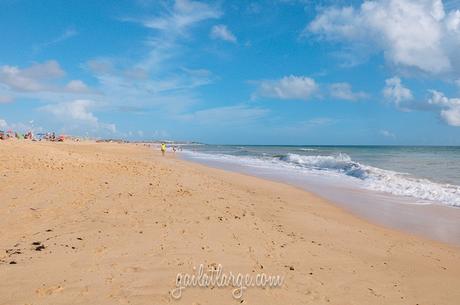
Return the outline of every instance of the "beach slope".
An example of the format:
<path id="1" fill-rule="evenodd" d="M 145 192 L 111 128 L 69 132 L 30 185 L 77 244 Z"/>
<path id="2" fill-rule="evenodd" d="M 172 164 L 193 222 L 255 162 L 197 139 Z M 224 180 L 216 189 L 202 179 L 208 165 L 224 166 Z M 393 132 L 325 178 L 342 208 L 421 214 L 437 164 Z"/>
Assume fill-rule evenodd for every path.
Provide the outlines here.
<path id="1" fill-rule="evenodd" d="M 292 304 L 459 304 L 460 294 L 460 249 L 371 224 L 345 212 L 319 197 L 287 185 L 189 163 L 176 158 L 171 154 L 161 158 L 160 152 L 142 145 L 107 143 L 66 143 L 3 141 L 0 146 L 0 304 Z M 175 288 L 177 272 L 194 274 L 193 268 L 202 264 L 206 267 L 222 265 L 223 271 L 254 275 L 263 273 L 284 276 L 284 284 L 278 288 L 248 287 L 240 299 L 233 299 L 231 287 L 185 288 L 179 300 L 171 298 L 170 291 Z"/>

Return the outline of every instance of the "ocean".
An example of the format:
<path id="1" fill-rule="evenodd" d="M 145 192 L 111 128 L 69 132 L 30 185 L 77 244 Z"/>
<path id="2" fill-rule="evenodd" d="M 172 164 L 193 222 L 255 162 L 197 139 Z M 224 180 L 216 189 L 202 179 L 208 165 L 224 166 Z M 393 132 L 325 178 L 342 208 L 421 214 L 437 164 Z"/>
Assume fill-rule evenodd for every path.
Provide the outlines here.
<path id="1" fill-rule="evenodd" d="M 261 176 L 269 176 L 278 180 L 290 182 L 295 181 L 295 185 L 305 186 L 308 190 L 317 191 L 327 188 L 329 193 L 339 189 L 354 190 L 364 190 L 377 195 L 387 195 L 389 199 L 403 203 L 424 204 L 435 204 L 453 207 L 460 207 L 460 147 L 420 146 L 263 146 L 241 145 L 190 145 L 184 147 L 183 156 L 187 159 L 225 168 Z"/>

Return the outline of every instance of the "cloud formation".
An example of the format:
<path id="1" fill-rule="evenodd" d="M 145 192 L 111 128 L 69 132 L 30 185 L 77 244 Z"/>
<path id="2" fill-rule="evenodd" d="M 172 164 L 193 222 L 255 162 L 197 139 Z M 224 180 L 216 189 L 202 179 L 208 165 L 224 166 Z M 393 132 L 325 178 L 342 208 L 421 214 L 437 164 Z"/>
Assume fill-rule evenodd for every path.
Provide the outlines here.
<path id="1" fill-rule="evenodd" d="M 58 36 L 51 40 L 44 42 L 33 47 L 33 51 L 37 52 L 47 47 L 49 47 L 57 44 L 67 40 L 77 35 L 78 35 L 78 31 L 75 29 L 71 27 L 62 32 L 61 35 Z"/>
<path id="2" fill-rule="evenodd" d="M 90 92 L 90 90 L 89 88 L 83 81 L 79 80 L 71 80 L 70 83 L 69 81 L 65 87 L 68 91 L 72 92 L 81 93 L 85 93 Z"/>
<path id="3" fill-rule="evenodd" d="M 14 90 L 21 91 L 40 91 L 47 90 L 49 86 L 44 82 L 54 79 L 59 78 L 65 75 L 58 62 L 53 60 L 42 63 L 36 63 L 27 68 L 22 69 L 18 67 L 5 65 L 0 68 L 0 83 Z"/>
<path id="4" fill-rule="evenodd" d="M 89 100 L 76 100 L 69 102 L 65 102 L 43 106 L 41 109 L 52 114 L 60 121 L 66 122 L 66 127 L 74 129 L 82 127 L 86 130 L 88 126 L 92 128 L 100 129 L 104 129 L 109 131 L 113 133 L 116 132 L 116 128 L 114 124 L 101 123 L 91 110 L 93 108 L 96 106 L 96 102 Z"/>
<path id="5" fill-rule="evenodd" d="M 184 0 L 175 1 L 161 4 L 151 3 L 157 7 L 152 15 L 140 18 L 131 18 L 124 20 L 138 23 L 150 30 L 144 45 L 149 49 L 137 58 L 96 58 L 83 65 L 96 81 L 91 87 L 80 79 L 66 79 L 66 74 L 57 61 L 51 60 L 41 63 L 35 63 L 26 68 L 7 65 L 0 67 L 0 102 L 5 103 L 13 99 L 24 100 L 34 100 L 46 106 L 39 107 L 43 112 L 52 115 L 54 122 L 59 122 L 65 130 L 84 132 L 98 129 L 112 132 L 116 130 L 115 125 L 101 122 L 94 113 L 94 109 L 103 110 L 137 109 L 136 114 L 146 111 L 157 111 L 166 116 L 181 113 L 191 104 L 195 103 L 199 100 L 195 95 L 194 88 L 205 85 L 213 81 L 214 77 L 210 71 L 197 67 L 189 68 L 185 57 L 187 49 L 186 44 L 190 39 L 191 30 L 201 22 L 218 18 L 223 14 L 217 6 L 203 2 Z M 77 31 L 70 29 L 61 36 L 52 41 L 51 44 L 60 42 L 76 35 Z M 180 64 L 183 58 L 185 64 Z"/>
<path id="6" fill-rule="evenodd" d="M 137 66 L 149 71 L 154 70 L 160 72 L 165 72 L 160 70 L 172 59 L 176 59 L 184 53 L 184 41 L 190 38 L 191 30 L 200 24 L 206 21 L 221 18 L 222 12 L 218 6 L 199 1 L 183 0 L 176 0 L 172 2 L 157 3 L 157 1 L 153 2 L 155 7 L 154 14 L 146 17 L 133 17 L 123 18 L 124 21 L 137 23 L 148 29 L 152 30 L 149 36 L 146 40 L 146 44 L 150 49 L 143 59 L 139 61 Z"/>
<path id="7" fill-rule="evenodd" d="M 258 88 L 254 96 L 278 99 L 289 100 L 307 100 L 314 95 L 314 93 L 318 91 L 318 85 L 315 80 L 309 77 L 303 76 L 298 76 L 290 75 L 277 80 L 265 80 L 258 83 Z"/>
<path id="8" fill-rule="evenodd" d="M 43 63 L 35 63 L 28 67 L 22 68 L 7 65 L 0 67 L 0 103 L 7 103 L 13 101 L 14 98 L 21 99 L 31 99 L 41 103 L 48 104 L 38 108 L 54 116 L 58 122 L 62 123 L 65 129 L 78 129 L 82 131 L 95 130 L 103 130 L 112 132 L 116 131 L 115 125 L 100 122 L 98 119 L 90 110 L 95 107 L 98 103 L 92 100 L 84 99 L 86 97 L 97 97 L 102 100 L 102 97 L 94 92 L 81 80 L 72 80 L 66 83 L 63 78 L 66 74 L 57 61 L 50 60 Z M 34 126 L 30 124 L 16 123 L 7 126 L 14 129 L 23 130 L 35 130 Z M 73 102 L 63 102 L 63 100 L 70 100 Z"/>
<path id="9" fill-rule="evenodd" d="M 195 93 L 195 88 L 206 85 L 214 81 L 214 77 L 210 71 L 199 67 L 189 68 L 190 62 L 188 55 L 188 44 L 191 40 L 192 29 L 207 21 L 221 18 L 222 12 L 218 6 L 204 2 L 185 0 L 178 0 L 159 4 L 155 1 L 146 5 L 155 8 L 154 13 L 149 16 L 124 18 L 124 21 L 134 22 L 141 25 L 150 31 L 145 42 L 148 51 L 140 57 L 128 60 L 124 59 L 104 58 L 94 59 L 88 62 L 87 66 L 99 83 L 97 88 L 111 104 L 117 105 L 119 109 L 138 109 L 157 108 L 164 111 L 177 113 L 198 100 Z"/>
<path id="10" fill-rule="evenodd" d="M 440 115 L 441 119 L 446 123 L 451 126 L 460 127 L 460 98 L 450 98 L 446 97 L 443 93 L 438 91 L 432 90 L 431 92 L 431 96 L 427 102 L 431 105 L 437 106 L 441 108 Z"/>
<path id="11" fill-rule="evenodd" d="M 390 138 L 395 139 L 396 137 L 397 136 L 393 133 L 387 130 L 380 130 L 379 134 L 380 133 L 383 136 L 387 138 Z"/>
<path id="12" fill-rule="evenodd" d="M 167 32 L 171 34 L 181 35 L 185 35 L 190 27 L 198 23 L 208 19 L 218 19 L 222 14 L 219 8 L 203 2 L 184 0 L 176 0 L 171 9 L 166 10 L 159 16 L 144 19 L 140 21 L 144 26 L 153 29 L 163 32 Z"/>
<path id="13" fill-rule="evenodd" d="M 460 75 L 460 54 L 458 50 L 460 46 L 460 10 L 453 10 L 446 12 L 441 0 L 376 0 L 374 1 L 365 1 L 358 7 L 349 6 L 340 8 L 334 6 L 325 8 L 305 29 L 305 33 L 312 33 L 325 40 L 342 42 L 348 45 L 352 53 L 361 53 L 365 50 L 370 53 L 375 52 L 382 52 L 388 63 L 399 68 L 416 70 L 431 74 L 451 73 Z"/>
<path id="14" fill-rule="evenodd" d="M 353 92 L 352 87 L 349 83 L 343 82 L 340 83 L 334 83 L 329 86 L 330 94 L 332 97 L 344 100 L 351 101 L 355 101 L 366 98 L 369 96 L 364 92 L 361 91 L 357 92 Z"/>
<path id="15" fill-rule="evenodd" d="M 38 107 L 46 112 L 52 114 L 65 128 L 70 125 L 74 126 L 79 125 L 81 131 L 85 131 L 93 129 L 105 128 L 106 124 L 97 122 L 97 118 L 85 110 L 88 105 L 82 102 L 66 104 L 62 101 L 71 100 L 81 100 L 85 98 L 100 98 L 100 96 L 92 90 L 81 80 L 72 80 L 66 83 L 65 78 L 66 74 L 57 61 L 52 60 L 41 63 L 35 63 L 27 67 L 22 68 L 14 66 L 7 65 L 0 67 L 0 103 L 8 103 L 14 100 L 30 100 L 40 104 L 47 104 L 47 106 Z M 19 122 L 7 125 L 10 128 L 23 131 L 32 130 L 37 131 L 37 128 L 31 124 L 27 124 Z M 53 123 L 52 119 L 47 123 Z"/>
<path id="16" fill-rule="evenodd" d="M 400 77 L 394 77 L 385 80 L 385 86 L 383 90 L 383 95 L 389 102 L 394 104 L 399 110 L 407 111 L 408 107 L 407 103 L 413 101 L 413 95 L 410 89 L 406 88 L 402 83 Z"/>
<path id="17" fill-rule="evenodd" d="M 220 39 L 228 42 L 235 43 L 237 42 L 237 39 L 235 35 L 228 29 L 226 25 L 216 25 L 212 27 L 211 32 L 211 37 L 215 39 Z"/>
<path id="18" fill-rule="evenodd" d="M 98 84 L 95 88 L 101 95 L 100 99 L 104 100 L 112 107 L 125 110 L 135 110 L 134 112 L 139 113 L 148 108 L 150 109 L 154 108 L 158 111 L 164 111 L 164 113 L 174 113 L 180 111 L 188 106 L 197 102 L 197 98 L 194 92 L 195 88 L 209 84 L 213 81 L 213 77 L 210 71 L 203 69 L 192 69 L 184 68 L 171 71 L 154 71 L 138 68 L 136 63 L 127 67 L 122 66 L 108 60 L 93 60 L 87 64 L 96 79 Z"/>
<path id="19" fill-rule="evenodd" d="M 43 132 L 43 128 L 40 126 L 34 126 L 34 122 L 33 120 L 25 123 L 21 122 L 8 122 L 4 119 L 0 118 L 0 130 L 10 130 L 24 133 L 29 131 L 36 132 Z"/>
<path id="20" fill-rule="evenodd" d="M 262 97 L 286 100 L 308 100 L 315 96 L 321 98 L 321 96 L 325 96 L 336 99 L 348 101 L 357 101 L 368 97 L 367 93 L 360 91 L 354 92 L 350 83 L 343 82 L 328 84 L 320 84 L 312 78 L 305 76 L 299 76 L 289 75 L 276 80 L 264 80 L 255 82 L 258 86 L 257 91 L 253 94 L 253 98 Z"/>
<path id="21" fill-rule="evenodd" d="M 460 98 L 447 98 L 444 93 L 436 90 L 429 90 L 430 95 L 429 99 L 422 102 L 416 102 L 411 90 L 403 85 L 400 78 L 396 77 L 385 80 L 386 85 L 383 90 L 383 94 L 387 100 L 395 105 L 398 110 L 403 111 L 410 111 L 414 110 L 429 111 L 438 113 L 442 121 L 446 123 L 447 125 L 455 127 L 460 127 Z"/>
<path id="22" fill-rule="evenodd" d="M 28 67 L 22 68 L 15 66 L 5 65 L 0 67 L 0 87 L 6 88 L 5 93 L 8 93 L 9 99 L 11 99 L 15 96 L 40 96 L 40 94 L 45 92 L 48 93 L 91 93 L 90 89 L 82 80 L 73 80 L 64 86 L 60 84 L 60 82 L 66 74 L 57 61 L 53 60 L 51 60 L 41 63 L 34 63 Z"/>
<path id="23" fill-rule="evenodd" d="M 267 109 L 256 107 L 252 107 L 242 104 L 239 105 L 211 108 L 200 110 L 190 113 L 178 116 L 178 119 L 189 122 L 194 122 L 198 124 L 205 125 L 209 124 L 217 126 L 243 124 L 250 123 L 267 115 L 269 111 Z"/>

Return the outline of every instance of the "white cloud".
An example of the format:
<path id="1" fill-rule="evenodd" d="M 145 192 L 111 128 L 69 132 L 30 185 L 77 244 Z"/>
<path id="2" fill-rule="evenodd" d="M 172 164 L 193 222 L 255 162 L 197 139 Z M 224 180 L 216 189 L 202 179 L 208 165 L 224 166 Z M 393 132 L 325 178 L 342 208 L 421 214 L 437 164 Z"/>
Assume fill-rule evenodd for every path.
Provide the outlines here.
<path id="1" fill-rule="evenodd" d="M 117 131 L 116 124 L 112 123 L 106 124 L 104 123 L 99 125 L 101 126 L 107 130 L 112 133 L 116 133 Z"/>
<path id="2" fill-rule="evenodd" d="M 50 60 L 43 63 L 37 63 L 33 64 L 29 67 L 22 70 L 20 70 L 20 74 L 25 77 L 36 79 L 40 78 L 45 79 L 52 79 L 59 78 L 65 75 L 65 73 L 62 69 L 57 61 L 53 60 Z"/>
<path id="3" fill-rule="evenodd" d="M 441 117 L 448 125 L 453 126 L 460 127 L 460 107 L 456 106 L 458 107 L 452 107 L 445 110 L 441 110 L 441 114 L 440 112 Z"/>
<path id="4" fill-rule="evenodd" d="M 350 84 L 345 82 L 341 82 L 343 83 L 334 83 L 330 85 L 330 95 L 333 97 L 340 99 L 351 101 L 355 101 L 357 100 L 366 98 L 368 96 L 366 93 L 362 92 L 353 92 L 352 88 Z"/>
<path id="5" fill-rule="evenodd" d="M 214 79 L 211 72 L 199 67 L 188 68 L 190 61 L 188 55 L 190 48 L 184 46 L 184 41 L 189 41 L 193 28 L 206 21 L 220 18 L 222 12 L 218 6 L 204 2 L 183 0 L 165 2 L 160 4 L 156 1 L 146 4 L 148 6 L 155 5 L 155 15 L 139 18 L 124 18 L 125 21 L 138 23 L 151 30 L 145 43 L 149 50 L 144 56 L 127 62 L 127 59 L 107 59 L 101 58 L 89 61 L 87 65 L 99 82 L 97 89 L 107 100 L 123 109 L 156 108 L 161 107 L 161 111 L 182 112 L 187 105 L 194 104 L 197 100 L 194 88 L 211 83 Z"/>
<path id="6" fill-rule="evenodd" d="M 184 0 L 176 0 L 172 8 L 167 10 L 162 16 L 145 19 L 141 21 L 144 26 L 161 31 L 181 35 L 185 34 L 188 28 L 202 21 L 209 19 L 217 19 L 222 15 L 221 11 L 215 7 L 203 2 Z"/>
<path id="7" fill-rule="evenodd" d="M 289 75 L 291 76 L 286 76 L 278 80 L 267 80 L 259 82 L 259 86 L 255 95 L 256 96 L 279 99 L 306 100 L 310 98 L 318 89 L 318 86 L 314 79 L 307 77 L 303 76 L 299 76 Z"/>
<path id="8" fill-rule="evenodd" d="M 97 125 L 98 120 L 89 109 L 94 106 L 94 102 L 90 100 L 74 100 L 76 101 L 54 104 L 45 106 L 43 109 L 51 113 L 57 117 L 61 119 L 69 119 L 79 121 L 93 125 Z"/>
<path id="9" fill-rule="evenodd" d="M 4 65 L 0 67 L 0 90 L 3 87 L 0 103 L 11 101 L 13 97 L 41 99 L 42 97 L 55 98 L 61 99 L 63 95 L 67 93 L 71 94 L 80 93 L 91 93 L 90 89 L 82 80 L 72 80 L 64 86 L 59 83 L 66 74 L 56 60 L 50 60 L 43 63 L 35 63 L 28 67 L 22 68 L 15 66 Z"/>
<path id="10" fill-rule="evenodd" d="M 7 128 L 8 126 L 7 122 L 5 121 L 7 120 L 1 119 L 0 120 L 0 128 L 3 129 Z"/>
<path id="11" fill-rule="evenodd" d="M 0 69 L 0 82 L 5 85 L 12 89 L 16 90 L 25 91 L 37 91 L 45 89 L 40 82 L 36 80 L 29 77 L 24 76 L 19 68 L 10 66 L 2 66 Z"/>
<path id="12" fill-rule="evenodd" d="M 71 92 L 78 92 L 83 93 L 88 92 L 90 91 L 88 87 L 83 81 L 79 80 L 72 80 L 66 85 L 66 89 Z"/>
<path id="13" fill-rule="evenodd" d="M 216 25 L 212 27 L 211 32 L 211 37 L 215 39 L 219 39 L 230 42 L 235 43 L 237 42 L 237 39 L 235 35 L 228 29 L 226 25 Z"/>
<path id="14" fill-rule="evenodd" d="M 33 47 L 33 50 L 37 52 L 43 49 L 44 48 L 60 43 L 73 37 L 79 34 L 78 33 L 74 28 L 69 28 L 64 31 L 58 36 L 50 40 L 37 45 Z"/>
<path id="15" fill-rule="evenodd" d="M 329 7 L 322 11 L 307 27 L 305 32 L 316 34 L 327 40 L 340 41 L 351 44 L 351 53 L 371 48 L 375 52 L 382 52 L 389 63 L 397 67 L 413 69 L 434 74 L 453 72 L 459 75 L 460 71 L 460 54 L 458 50 L 460 43 L 460 10 L 445 12 L 443 5 L 441 0 L 376 0 L 374 1 L 364 1 L 359 8 L 349 7 L 340 8 L 334 7 Z"/>
<path id="16" fill-rule="evenodd" d="M 380 130 L 380 134 L 385 137 L 390 138 L 394 138 L 392 139 L 396 138 L 396 135 L 393 133 L 387 130 Z"/>
<path id="17" fill-rule="evenodd" d="M 383 90 L 383 94 L 386 99 L 390 102 L 395 104 L 398 109 L 403 110 L 408 110 L 407 103 L 413 100 L 413 95 L 410 89 L 404 87 L 399 77 L 395 77 L 385 80 L 386 87 Z"/>
<path id="18" fill-rule="evenodd" d="M 80 128 L 87 130 L 98 128 L 104 129 L 109 131 L 113 133 L 116 132 L 116 126 L 113 124 L 101 123 L 97 117 L 93 113 L 91 109 L 96 107 L 96 102 L 89 100 L 75 100 L 73 101 L 54 104 L 50 104 L 43 107 L 41 109 L 52 114 L 59 120 L 66 123 L 66 127 L 73 128 L 73 129 Z"/>
<path id="19" fill-rule="evenodd" d="M 124 21 L 134 22 L 138 23 L 149 29 L 153 30 L 151 35 L 146 41 L 147 45 L 150 49 L 148 55 L 136 66 L 148 70 L 155 70 L 160 72 L 165 62 L 173 58 L 176 58 L 184 53 L 185 49 L 181 43 L 181 39 L 188 38 L 191 29 L 196 26 L 205 21 L 220 18 L 222 14 L 220 7 L 203 2 L 186 0 L 177 0 L 173 2 L 165 2 L 161 4 L 156 3 L 157 7 L 155 15 L 147 17 L 137 18 L 125 18 Z"/>
<path id="20" fill-rule="evenodd" d="M 355 92 L 349 83 L 343 82 L 328 84 L 319 84 L 312 78 L 304 76 L 296 76 L 290 75 L 277 80 L 266 80 L 255 82 L 258 86 L 257 91 L 253 94 L 253 98 L 260 97 L 265 97 L 278 99 L 307 100 L 313 96 L 318 95 L 318 97 L 321 90 L 330 97 L 343 100 L 351 101 L 355 101 L 369 97 L 366 93 L 361 91 Z M 321 86 L 323 89 L 319 90 Z"/>
<path id="21" fill-rule="evenodd" d="M 415 103 L 411 90 L 402 85 L 401 81 L 397 76 L 386 80 L 386 85 L 383 91 L 384 96 L 391 102 L 394 103 L 397 108 L 402 111 L 419 110 L 436 112 L 445 123 L 451 126 L 460 127 L 460 98 L 449 98 L 444 95 L 444 93 L 434 90 L 429 90 L 430 94 L 428 101 L 420 103 Z"/>
<path id="22" fill-rule="evenodd" d="M 42 132 L 43 128 L 39 126 L 34 126 L 33 122 L 34 121 L 25 123 L 21 122 L 17 122 L 9 123 L 5 120 L 4 119 L 0 119 L 0 129 L 7 130 L 11 130 L 24 133 L 29 131 L 38 132 Z"/>
<path id="23" fill-rule="evenodd" d="M 98 59 L 94 59 L 87 61 L 85 66 L 92 72 L 98 75 L 109 74 L 113 73 L 114 69 L 112 61 L 104 58 L 100 58 Z"/>
<path id="24" fill-rule="evenodd" d="M 213 82 L 215 78 L 212 72 L 208 70 L 204 69 L 192 69 L 185 68 L 181 69 L 185 72 L 186 79 L 187 77 L 189 84 L 190 88 L 197 87 L 209 84 Z"/>
<path id="25" fill-rule="evenodd" d="M 441 119 L 449 125 L 451 126 L 460 127 L 460 98 L 450 98 L 446 97 L 443 93 L 438 91 L 432 90 L 430 99 L 428 101 L 429 104 L 437 106 L 441 108 L 440 115 Z"/>
<path id="26" fill-rule="evenodd" d="M 96 89 L 100 96 L 97 100 L 102 99 L 115 108 L 124 109 L 137 109 L 135 112 L 142 108 L 154 108 L 158 110 L 169 112 L 180 112 L 188 105 L 195 103 L 197 101 L 193 89 L 200 86 L 206 85 L 212 81 L 210 72 L 205 70 L 195 69 L 197 70 L 183 68 L 173 73 L 165 73 L 162 75 L 153 74 L 147 78 L 132 77 L 129 73 L 123 73 L 127 70 L 112 64 L 110 70 L 105 70 L 101 73 L 94 71 L 94 75 L 98 82 Z"/>
<path id="27" fill-rule="evenodd" d="M 22 69 L 18 67 L 5 65 L 5 66 L 0 67 L 0 83 L 14 90 L 21 91 L 39 91 L 46 90 L 48 86 L 45 81 L 58 78 L 64 76 L 64 72 L 56 61 L 51 60 L 41 64 L 39 63 L 34 64 L 27 68 Z"/>
<path id="28" fill-rule="evenodd" d="M 196 1 L 179 0 L 164 2 L 153 1 L 148 5 L 155 5 L 154 15 L 138 18 L 125 19 L 142 25 L 151 31 L 145 43 L 149 50 L 138 58 L 98 58 L 88 62 L 87 66 L 98 82 L 92 89 L 81 80 L 64 78 L 64 73 L 57 62 L 53 62 L 63 73 L 51 73 L 54 77 L 32 77 L 21 68 L 6 66 L 4 68 L 12 68 L 14 73 L 3 76 L 0 69 L 0 96 L 11 96 L 16 99 L 29 99 L 48 104 L 41 109 L 53 115 L 64 129 L 81 130 L 91 128 L 115 131 L 115 126 L 100 122 L 94 112 L 97 106 L 100 110 L 109 109 L 140 109 L 144 111 L 160 112 L 165 116 L 173 116 L 179 113 L 183 113 L 188 106 L 198 101 L 194 88 L 211 83 L 215 78 L 212 73 L 199 67 L 189 68 L 187 53 L 190 49 L 183 44 L 189 41 L 193 28 L 208 20 L 219 18 L 223 14 L 217 5 Z M 75 34 L 70 31 L 61 37 L 68 38 Z"/>
<path id="29" fill-rule="evenodd" d="M 261 118 L 268 114 L 268 110 L 263 108 L 258 108 L 250 107 L 246 105 L 238 105 L 234 106 L 228 106 L 212 108 L 196 111 L 191 113 L 185 114 L 178 116 L 178 119 L 199 124 L 225 125 L 229 124 L 231 125 L 249 123 Z"/>

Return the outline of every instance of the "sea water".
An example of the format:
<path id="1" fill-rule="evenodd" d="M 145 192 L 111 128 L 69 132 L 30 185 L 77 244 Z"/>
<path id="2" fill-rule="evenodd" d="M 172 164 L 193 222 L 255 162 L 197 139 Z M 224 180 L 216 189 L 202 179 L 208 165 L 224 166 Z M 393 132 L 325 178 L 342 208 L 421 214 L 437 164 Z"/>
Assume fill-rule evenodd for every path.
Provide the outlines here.
<path id="1" fill-rule="evenodd" d="M 344 184 L 353 185 L 358 188 L 410 198 L 416 203 L 431 203 L 447 205 L 453 207 L 460 207 L 460 147 L 370 146 L 244 146 L 222 145 L 195 145 L 186 147 L 185 154 L 187 158 L 205 160 L 238 165 L 250 168 L 270 168 L 282 175 L 283 171 L 307 177 L 320 176 L 325 180 L 329 177 L 334 181 L 342 179 Z"/>
<path id="2" fill-rule="evenodd" d="M 184 147 L 181 156 L 185 159 L 209 165 L 291 184 L 315 193 L 340 205 L 366 218 L 387 226 L 427 236 L 433 239 L 460 244 L 460 147 L 408 146 L 263 146 L 241 145 L 189 145 Z"/>

